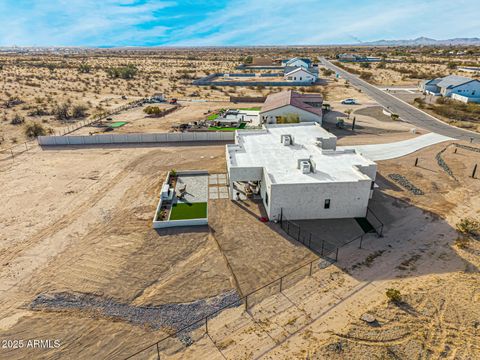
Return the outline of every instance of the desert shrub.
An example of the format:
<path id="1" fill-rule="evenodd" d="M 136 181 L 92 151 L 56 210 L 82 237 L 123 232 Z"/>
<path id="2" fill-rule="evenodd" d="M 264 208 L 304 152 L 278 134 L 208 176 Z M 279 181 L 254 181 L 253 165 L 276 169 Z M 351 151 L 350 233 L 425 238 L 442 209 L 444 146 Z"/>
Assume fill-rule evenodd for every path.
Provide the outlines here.
<path id="1" fill-rule="evenodd" d="M 133 64 L 129 64 L 124 66 L 118 67 L 111 67 L 106 70 L 108 76 L 112 78 L 133 79 L 137 73 L 138 71 L 137 67 Z"/>
<path id="2" fill-rule="evenodd" d="M 363 68 L 369 68 L 371 67 L 370 63 L 365 62 L 361 62 L 363 63 L 360 63 L 360 67 Z"/>
<path id="3" fill-rule="evenodd" d="M 281 116 L 277 119 L 277 123 L 281 124 L 292 123 L 299 123 L 299 115 L 297 114 L 293 114 L 287 114 L 283 116 Z"/>
<path id="4" fill-rule="evenodd" d="M 457 65 L 457 63 L 453 62 L 448 62 L 447 67 L 450 69 L 456 69 Z"/>
<path id="5" fill-rule="evenodd" d="M 13 125 L 19 125 L 23 123 L 24 121 L 24 117 L 16 113 L 15 113 L 10 122 Z"/>
<path id="6" fill-rule="evenodd" d="M 83 63 L 79 65 L 78 70 L 81 73 L 90 73 L 92 68 L 92 66 L 86 63 Z"/>
<path id="7" fill-rule="evenodd" d="M 322 68 L 322 72 L 324 76 L 329 76 L 334 74 L 335 72 L 333 70 L 325 68 Z"/>
<path id="8" fill-rule="evenodd" d="M 368 81 L 372 79 L 373 78 L 373 74 L 370 72 L 363 71 L 365 72 L 361 72 L 360 77 L 362 79 L 366 81 Z"/>
<path id="9" fill-rule="evenodd" d="M 56 119 L 59 120 L 68 120 L 70 117 L 69 112 L 70 108 L 69 104 L 65 103 L 63 104 L 61 104 L 54 107 L 53 112 L 52 112 Z"/>
<path id="10" fill-rule="evenodd" d="M 457 237 L 454 243 L 457 247 L 461 249 L 465 249 L 469 247 L 468 246 L 470 242 L 470 238 L 468 237 L 462 236 L 458 236 L 460 237 Z"/>
<path id="11" fill-rule="evenodd" d="M 386 290 L 386 295 L 389 301 L 393 303 L 400 303 L 402 299 L 401 296 L 401 294 L 399 290 L 392 288 L 390 288 Z"/>
<path id="12" fill-rule="evenodd" d="M 378 69 L 386 69 L 386 62 L 384 61 L 380 61 L 382 62 L 378 63 L 377 68 Z"/>
<path id="13" fill-rule="evenodd" d="M 47 129 L 42 125 L 36 122 L 31 122 L 25 125 L 25 135 L 30 138 L 32 138 L 45 135 L 47 134 Z"/>
<path id="14" fill-rule="evenodd" d="M 399 115 L 394 113 L 391 114 L 391 119 L 394 120 L 399 120 Z"/>
<path id="15" fill-rule="evenodd" d="M 147 114 L 153 116 L 157 116 L 157 117 L 162 115 L 163 111 L 163 109 L 162 109 L 157 106 L 148 106 L 142 111 Z"/>
<path id="16" fill-rule="evenodd" d="M 456 228 L 459 233 L 469 236 L 480 236 L 480 221 L 477 220 L 472 218 L 463 218 L 456 224 Z"/>
<path id="17" fill-rule="evenodd" d="M 76 119 L 85 118 L 87 115 L 86 111 L 88 110 L 88 107 L 84 105 L 80 104 L 76 105 L 75 104 L 72 108 L 72 118 Z"/>

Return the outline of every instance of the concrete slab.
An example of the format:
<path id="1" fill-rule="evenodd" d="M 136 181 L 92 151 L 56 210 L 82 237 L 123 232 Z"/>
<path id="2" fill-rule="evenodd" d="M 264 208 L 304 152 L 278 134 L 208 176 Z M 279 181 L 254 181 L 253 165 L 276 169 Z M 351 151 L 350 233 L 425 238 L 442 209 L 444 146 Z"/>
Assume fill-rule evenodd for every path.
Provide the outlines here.
<path id="1" fill-rule="evenodd" d="M 314 220 L 301 220 L 293 221 L 300 226 L 303 231 L 307 231 L 312 233 L 312 237 L 318 240 L 324 240 L 333 245 L 339 246 L 349 241 L 354 238 L 363 234 L 361 227 L 357 223 L 355 219 L 318 219 Z"/>
<path id="2" fill-rule="evenodd" d="M 336 149 L 355 149 L 360 153 L 371 160 L 375 161 L 392 159 L 404 156 L 426 147 L 446 141 L 453 140 L 455 139 L 435 133 L 427 133 L 429 134 L 422 135 L 412 139 L 392 143 L 368 145 L 342 146 Z"/>
<path id="3" fill-rule="evenodd" d="M 177 179 L 175 190 L 178 195 L 181 187 L 186 186 L 186 194 L 184 198 L 178 200 L 179 203 L 184 202 L 188 202 L 192 203 L 199 202 L 208 202 L 208 175 L 179 175 Z"/>

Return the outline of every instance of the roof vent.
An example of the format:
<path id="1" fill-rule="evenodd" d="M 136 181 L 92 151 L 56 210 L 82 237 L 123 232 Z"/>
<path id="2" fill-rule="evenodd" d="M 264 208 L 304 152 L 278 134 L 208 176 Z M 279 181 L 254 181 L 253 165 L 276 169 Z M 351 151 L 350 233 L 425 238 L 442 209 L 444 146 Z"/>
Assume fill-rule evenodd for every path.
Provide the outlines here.
<path id="1" fill-rule="evenodd" d="M 281 135 L 281 142 L 284 146 L 288 146 L 293 144 L 293 140 L 291 135 Z"/>
<path id="2" fill-rule="evenodd" d="M 301 170 L 303 174 L 307 174 L 311 172 L 311 166 L 310 162 L 305 160 L 300 162 L 300 170 Z"/>

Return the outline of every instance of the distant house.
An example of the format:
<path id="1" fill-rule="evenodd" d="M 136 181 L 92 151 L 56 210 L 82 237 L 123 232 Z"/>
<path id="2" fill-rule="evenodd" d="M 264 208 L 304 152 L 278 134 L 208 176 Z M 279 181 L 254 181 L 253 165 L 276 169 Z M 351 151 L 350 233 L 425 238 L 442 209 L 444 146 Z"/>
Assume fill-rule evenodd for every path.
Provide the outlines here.
<path id="1" fill-rule="evenodd" d="M 454 75 L 450 75 L 442 78 L 437 78 L 420 83 L 420 91 L 436 95 L 441 95 L 446 97 L 450 97 L 455 94 L 465 97 L 476 98 L 480 96 L 480 80 Z"/>
<path id="2" fill-rule="evenodd" d="M 322 123 L 322 111 L 323 97 L 319 94 L 301 94 L 290 90 L 274 94 L 268 96 L 260 112 L 260 119 L 262 123 L 273 124 L 278 122 L 279 123 L 287 117 L 297 117 L 299 122 L 315 122 Z"/>
<path id="3" fill-rule="evenodd" d="M 282 61 L 282 65 L 285 67 L 301 67 L 307 69 L 311 67 L 312 63 L 310 59 L 300 58 L 296 57 L 291 59 Z"/>
<path id="4" fill-rule="evenodd" d="M 314 73 L 302 67 L 298 67 L 293 70 L 287 73 L 285 73 L 284 78 L 285 80 L 298 82 L 313 83 L 317 80 L 317 75 Z"/>

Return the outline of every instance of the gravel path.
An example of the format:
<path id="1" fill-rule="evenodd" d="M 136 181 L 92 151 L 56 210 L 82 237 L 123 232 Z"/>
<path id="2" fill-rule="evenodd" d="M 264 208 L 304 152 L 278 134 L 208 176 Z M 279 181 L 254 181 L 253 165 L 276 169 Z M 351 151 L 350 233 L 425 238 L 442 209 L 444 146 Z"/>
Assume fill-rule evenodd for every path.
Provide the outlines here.
<path id="1" fill-rule="evenodd" d="M 424 192 L 411 183 L 407 178 L 399 174 L 395 173 L 391 174 L 389 174 L 388 177 L 397 183 L 401 186 L 409 191 L 415 195 L 424 195 Z"/>
<path id="2" fill-rule="evenodd" d="M 36 297 L 29 307 L 34 310 L 81 310 L 97 312 L 104 316 L 118 318 L 134 324 L 143 325 L 148 325 L 155 329 L 166 328 L 174 329 L 176 331 L 190 325 L 196 321 L 200 320 L 220 309 L 235 307 L 241 305 L 239 294 L 234 290 L 227 292 L 211 298 L 203 299 L 188 303 L 167 304 L 151 307 L 140 307 L 118 302 L 112 299 L 107 299 L 96 295 L 76 293 L 68 293 L 64 292 L 52 294 L 41 294 Z M 192 330 L 204 324 L 200 322 L 188 329 Z"/>

